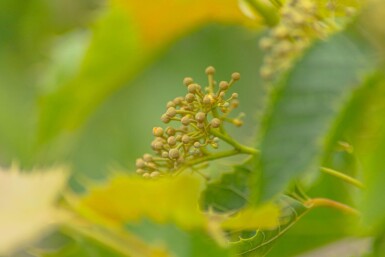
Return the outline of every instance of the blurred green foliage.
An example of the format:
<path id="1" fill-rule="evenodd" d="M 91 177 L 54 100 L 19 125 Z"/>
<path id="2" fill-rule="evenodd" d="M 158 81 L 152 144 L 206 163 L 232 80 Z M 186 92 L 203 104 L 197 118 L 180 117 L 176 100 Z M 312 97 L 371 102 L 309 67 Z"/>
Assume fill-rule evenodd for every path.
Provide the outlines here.
<path id="1" fill-rule="evenodd" d="M 246 113 L 245 126 L 239 129 L 229 127 L 230 134 L 241 143 L 261 149 L 261 158 L 250 159 L 254 165 L 232 166 L 241 159 L 221 161 L 207 170 L 215 174 L 203 194 L 200 203 L 204 210 L 234 212 L 245 205 L 280 199 L 282 193 L 292 194 L 296 185 L 301 186 L 309 197 L 324 197 L 357 207 L 362 213 L 363 222 L 334 210 L 326 209 L 305 210 L 306 199 L 299 205 L 294 205 L 288 231 L 271 230 L 273 240 L 259 237 L 269 234 L 238 233 L 247 239 L 234 248 L 242 256 L 262 256 L 270 251 L 269 256 L 294 256 L 347 236 L 370 237 L 373 241 L 373 256 L 384 256 L 385 206 L 380 200 L 384 193 L 385 169 L 383 158 L 385 151 L 385 125 L 383 115 L 385 94 L 383 16 L 384 5 L 379 1 L 363 10 L 347 28 L 324 40 L 317 40 L 274 85 L 267 85 L 259 74 L 264 52 L 258 48 L 259 39 L 270 31 L 236 25 L 209 23 L 186 29 L 185 33 L 153 49 L 144 47 L 132 17 L 114 1 L 106 3 L 98 0 L 68 1 L 31 0 L 26 2 L 0 1 L 0 164 L 5 167 L 16 161 L 23 169 L 64 163 L 70 166 L 73 173 L 71 186 L 76 190 L 96 179 L 104 179 L 117 170 L 134 171 L 135 159 L 150 150 L 151 128 L 160 125 L 160 117 L 168 100 L 184 94 L 183 77 L 190 76 L 199 83 L 206 84 L 207 78 L 203 73 L 205 66 L 212 65 L 217 69 L 216 77 L 227 79 L 233 71 L 241 72 L 242 78 L 237 87 L 241 103 L 239 110 Z M 140 225 L 125 224 L 124 229 L 155 245 L 165 245 L 176 256 L 228 256 L 228 251 L 215 244 L 206 232 L 186 232 L 170 224 L 162 225 L 145 221 Z M 72 240 L 59 238 L 60 251 L 41 256 L 121 256 L 107 247 L 82 235 L 71 236 Z M 362 192 L 319 171 L 320 166 L 331 167 L 365 182 L 367 189 Z M 268 242 L 267 247 L 250 255 L 249 246 L 258 245 Z M 338 1 L 337 15 L 341 15 L 343 7 L 353 1 Z M 301 211 L 308 213 L 297 220 Z"/>

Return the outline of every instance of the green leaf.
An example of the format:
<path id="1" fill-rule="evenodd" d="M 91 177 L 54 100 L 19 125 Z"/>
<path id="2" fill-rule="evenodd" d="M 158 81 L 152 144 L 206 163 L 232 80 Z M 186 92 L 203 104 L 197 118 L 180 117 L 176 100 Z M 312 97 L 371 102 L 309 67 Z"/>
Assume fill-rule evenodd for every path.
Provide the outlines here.
<path id="1" fill-rule="evenodd" d="M 385 75 L 381 70 L 370 76 L 354 93 L 349 103 L 342 114 L 330 140 L 328 152 L 329 152 L 334 143 L 341 138 L 346 138 L 348 143 L 352 145 L 353 153 L 360 161 L 361 174 L 358 174 L 362 176 L 367 189 L 363 191 L 364 195 L 361 204 L 361 210 L 363 214 L 363 219 L 366 224 L 371 226 L 376 227 L 385 221 L 385 208 L 378 200 L 378 195 L 385 194 L 383 187 L 385 180 L 384 172 L 385 168 L 382 159 L 385 152 L 383 145 L 385 142 L 385 120 L 382 115 L 385 109 Z"/>
<path id="2" fill-rule="evenodd" d="M 226 173 L 221 176 L 220 180 L 208 184 L 206 189 L 202 193 L 201 198 L 201 202 L 202 208 L 206 210 L 211 209 L 217 212 L 228 212 L 238 210 L 244 206 L 248 203 L 249 193 L 249 187 L 248 182 L 250 170 L 243 166 L 235 166 L 234 171 L 230 173 Z"/>
<path id="3" fill-rule="evenodd" d="M 230 235 L 233 240 L 230 244 L 230 247 L 236 256 L 250 257 L 254 257 L 265 256 L 271 249 L 276 241 L 282 236 L 303 216 L 310 210 L 301 203 L 288 196 L 282 196 L 279 201 L 282 207 L 282 213 L 280 219 L 281 226 L 273 230 L 258 230 L 253 234 L 252 232 L 246 232 L 231 234 Z"/>
<path id="4" fill-rule="evenodd" d="M 385 180 L 385 165 L 383 161 L 383 157 L 385 153 L 385 120 L 383 116 L 385 109 L 385 105 L 384 101 L 385 95 L 385 74 L 381 71 L 374 75 L 366 82 L 364 86 L 359 92 L 354 103 L 353 103 L 349 113 L 357 118 L 352 119 L 350 132 L 357 157 L 360 159 L 364 173 L 364 183 L 368 187 L 364 192 L 364 196 L 360 207 L 363 214 L 364 223 L 371 226 L 376 230 L 381 230 L 380 225 L 385 225 L 385 206 L 379 201 L 378 197 L 385 194 L 384 186 Z"/>
<path id="5" fill-rule="evenodd" d="M 144 220 L 138 224 L 127 224 L 126 227 L 130 232 L 135 234 L 150 245 L 164 246 L 173 256 L 184 257 L 198 257 L 202 256 L 219 257 L 224 257 L 229 256 L 229 252 L 215 243 L 204 231 L 196 230 L 187 232 L 182 230 L 173 224 L 159 224 L 152 222 L 149 220 Z"/>
<path id="6" fill-rule="evenodd" d="M 325 139 L 334 122 L 352 91 L 360 81 L 361 76 L 371 67 L 371 63 L 367 61 L 363 45 L 351 35 L 345 32 L 335 35 L 329 41 L 316 43 L 305 55 L 282 82 L 273 89 L 270 105 L 265 113 L 262 131 L 260 166 L 262 173 L 259 199 L 265 200 L 281 192 L 291 180 L 308 170 L 312 165 L 316 164 L 324 146 Z"/>
<path id="7" fill-rule="evenodd" d="M 43 250 L 36 250 L 40 254 L 37 256 L 46 257 L 80 257 L 78 256 L 87 257 L 105 257 L 103 256 L 116 257 L 123 256 L 104 246 L 99 242 L 94 241 L 88 238 L 78 235 L 76 235 L 69 241 L 64 245 L 62 245 L 59 249 L 55 250 L 51 250 L 47 249 Z"/>
<path id="8" fill-rule="evenodd" d="M 90 44 L 78 73 L 68 82 L 57 90 L 43 98 L 41 107 L 40 118 L 40 140 L 47 140 L 57 135 L 61 130 L 72 130 L 78 127 L 90 113 L 93 110 L 108 96 L 142 67 L 143 61 L 138 53 L 138 46 L 130 21 L 125 12 L 117 8 L 112 8 L 98 21 L 93 30 L 93 36 Z M 137 63 L 133 67 L 131 63 Z"/>

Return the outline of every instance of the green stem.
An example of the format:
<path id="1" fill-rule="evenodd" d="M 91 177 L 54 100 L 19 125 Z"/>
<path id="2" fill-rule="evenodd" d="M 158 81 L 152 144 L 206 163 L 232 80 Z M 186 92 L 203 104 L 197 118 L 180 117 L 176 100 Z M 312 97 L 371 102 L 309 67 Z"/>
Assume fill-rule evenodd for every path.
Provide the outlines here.
<path id="1" fill-rule="evenodd" d="M 237 142 L 233 139 L 227 135 L 225 135 L 221 133 L 214 129 L 210 129 L 210 133 L 226 142 L 234 147 L 238 152 L 248 154 L 255 155 L 259 154 L 259 151 L 257 149 L 246 146 L 243 145 Z"/>
<path id="2" fill-rule="evenodd" d="M 365 189 L 365 188 L 364 184 L 356 179 L 349 176 L 345 174 L 335 170 L 328 168 L 324 167 L 320 167 L 321 171 L 327 174 L 331 175 L 344 181 L 361 189 Z"/>
<path id="3" fill-rule="evenodd" d="M 278 23 L 279 19 L 276 11 L 275 8 L 270 7 L 261 1 L 259 0 L 244 0 L 253 10 L 261 16 L 262 16 L 268 26 L 272 27 L 274 26 Z"/>
<path id="4" fill-rule="evenodd" d="M 336 209 L 346 213 L 349 214 L 356 216 L 360 216 L 360 212 L 357 210 L 347 205 L 330 199 L 324 198 L 312 198 L 314 199 L 310 199 L 305 202 L 304 201 L 304 205 L 311 209 L 317 207 L 328 207 Z"/>

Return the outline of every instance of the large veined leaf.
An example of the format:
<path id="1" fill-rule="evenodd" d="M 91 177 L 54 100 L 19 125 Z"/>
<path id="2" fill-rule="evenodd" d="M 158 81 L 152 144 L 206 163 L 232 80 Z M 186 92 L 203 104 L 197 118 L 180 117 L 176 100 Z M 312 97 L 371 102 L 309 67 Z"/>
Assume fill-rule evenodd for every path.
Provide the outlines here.
<path id="1" fill-rule="evenodd" d="M 235 256 L 250 257 L 256 257 L 265 256 L 271 249 L 276 241 L 288 231 L 301 217 L 307 213 L 310 209 L 306 207 L 301 203 L 297 201 L 292 198 L 285 196 L 281 196 L 280 200 L 279 200 L 282 207 L 282 213 L 280 217 L 280 221 L 281 225 L 277 228 L 272 230 L 263 230 L 265 229 L 258 230 L 252 233 L 251 232 L 247 233 L 237 233 L 234 235 L 230 235 L 233 241 L 230 242 L 230 246 L 233 251 Z"/>
<path id="2" fill-rule="evenodd" d="M 325 138 L 345 103 L 365 73 L 371 66 L 364 54 L 363 47 L 359 41 L 346 32 L 335 35 L 327 41 L 316 43 L 295 66 L 285 79 L 272 90 L 272 99 L 266 111 L 262 130 L 260 167 L 262 172 L 260 195 L 260 199 L 267 199 L 282 191 L 292 179 L 302 174 L 318 161 L 317 159 L 322 151 Z"/>

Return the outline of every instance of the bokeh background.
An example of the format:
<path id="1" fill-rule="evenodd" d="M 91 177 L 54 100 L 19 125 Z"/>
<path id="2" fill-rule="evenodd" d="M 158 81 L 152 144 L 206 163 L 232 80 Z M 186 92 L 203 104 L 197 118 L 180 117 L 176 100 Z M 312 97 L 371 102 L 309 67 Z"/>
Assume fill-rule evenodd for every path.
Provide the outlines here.
<path id="1" fill-rule="evenodd" d="M 152 127 L 162 125 L 159 118 L 164 111 L 167 101 L 186 92 L 182 83 L 184 76 L 190 76 L 203 85 L 207 80 L 204 70 L 209 64 L 216 67 L 218 80 L 229 79 L 231 72 L 239 71 L 242 77 L 236 87 L 241 103 L 239 111 L 246 113 L 245 124 L 241 129 L 230 128 L 231 134 L 244 144 L 253 144 L 259 122 L 259 114 L 263 107 L 263 96 L 266 92 L 258 72 L 263 55 L 258 46 L 258 40 L 264 33 L 265 28 L 258 19 L 251 19 L 242 14 L 235 1 L 181 1 L 174 9 L 170 8 L 175 1 L 149 1 L 53 0 L 8 1 L 0 0 L 0 165 L 8 166 L 15 162 L 23 169 L 61 164 L 71 167 L 72 175 L 71 186 L 76 190 L 80 190 L 78 182 L 90 179 L 104 179 L 115 169 L 133 173 L 135 159 L 150 150 Z M 277 245 L 270 256 L 291 256 L 342 237 L 352 230 L 345 215 L 329 210 L 316 210 L 301 220 Z M 347 190 L 334 180 L 321 176 L 311 192 L 317 195 L 324 195 L 345 202 L 351 202 Z M 342 152 L 335 155 L 336 166 L 347 170 L 351 162 Z M 220 168 L 227 169 L 225 160 Z"/>

